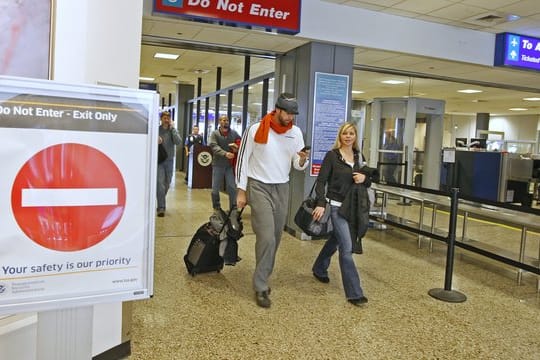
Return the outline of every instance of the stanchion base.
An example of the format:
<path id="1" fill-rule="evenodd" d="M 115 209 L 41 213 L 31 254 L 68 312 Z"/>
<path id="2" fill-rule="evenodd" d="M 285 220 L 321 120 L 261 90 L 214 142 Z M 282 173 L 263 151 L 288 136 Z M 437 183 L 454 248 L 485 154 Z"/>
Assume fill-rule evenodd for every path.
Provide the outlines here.
<path id="1" fill-rule="evenodd" d="M 454 290 L 447 290 L 439 288 L 435 288 L 428 291 L 429 295 L 435 298 L 443 301 L 456 303 L 465 302 L 467 298 L 466 299 L 466 295 Z"/>

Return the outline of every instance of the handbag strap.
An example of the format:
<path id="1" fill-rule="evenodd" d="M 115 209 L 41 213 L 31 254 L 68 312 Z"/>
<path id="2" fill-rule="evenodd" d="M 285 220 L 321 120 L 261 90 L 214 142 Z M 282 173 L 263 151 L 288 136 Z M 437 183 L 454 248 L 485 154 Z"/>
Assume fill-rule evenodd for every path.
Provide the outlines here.
<path id="1" fill-rule="evenodd" d="M 317 182 L 317 180 L 315 180 L 314 184 L 313 184 L 309 193 L 308 197 L 311 198 Z"/>

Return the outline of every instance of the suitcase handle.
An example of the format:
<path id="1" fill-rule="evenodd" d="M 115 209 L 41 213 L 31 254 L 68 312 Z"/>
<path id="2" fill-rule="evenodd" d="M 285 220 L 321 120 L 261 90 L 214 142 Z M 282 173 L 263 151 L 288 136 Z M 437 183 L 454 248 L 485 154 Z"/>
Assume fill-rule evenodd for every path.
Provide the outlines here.
<path id="1" fill-rule="evenodd" d="M 221 229 L 220 230 L 218 234 L 219 235 L 221 234 L 227 225 L 230 221 L 231 216 L 233 211 L 238 209 L 234 209 L 229 211 Z M 241 216 L 245 208 L 245 206 L 243 209 L 242 207 L 238 213 L 238 218 L 239 220 Z"/>

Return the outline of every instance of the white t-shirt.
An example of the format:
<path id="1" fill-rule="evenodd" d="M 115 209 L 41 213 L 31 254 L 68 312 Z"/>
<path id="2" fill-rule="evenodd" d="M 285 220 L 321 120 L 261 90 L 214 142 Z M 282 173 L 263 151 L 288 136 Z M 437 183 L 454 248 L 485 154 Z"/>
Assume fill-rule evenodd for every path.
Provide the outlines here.
<path id="1" fill-rule="evenodd" d="M 254 138 L 260 123 L 255 123 L 244 133 L 239 151 L 236 169 L 236 179 L 237 187 L 246 191 L 248 177 L 269 184 L 279 184 L 288 182 L 291 165 L 298 170 L 303 170 L 309 165 L 307 160 L 302 167 L 299 163 L 300 159 L 298 153 L 304 146 L 304 142 L 302 132 L 298 127 L 293 125 L 291 129 L 282 134 L 276 133 L 273 129 L 269 128 L 268 142 L 264 144 L 255 143 Z"/>

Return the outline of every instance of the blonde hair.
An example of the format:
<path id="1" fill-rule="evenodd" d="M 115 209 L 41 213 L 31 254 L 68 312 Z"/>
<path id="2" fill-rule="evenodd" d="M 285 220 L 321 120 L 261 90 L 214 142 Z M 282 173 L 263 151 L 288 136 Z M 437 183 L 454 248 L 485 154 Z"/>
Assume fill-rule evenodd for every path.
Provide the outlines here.
<path id="1" fill-rule="evenodd" d="M 356 137 L 355 141 L 352 146 L 353 150 L 359 152 L 360 150 L 358 146 L 358 132 L 357 128 L 355 124 L 349 122 L 345 122 L 339 127 L 335 142 L 334 143 L 332 149 L 337 149 L 341 148 L 342 144 L 340 139 L 342 134 L 346 131 L 350 130 L 351 128 L 354 132 Z"/>

